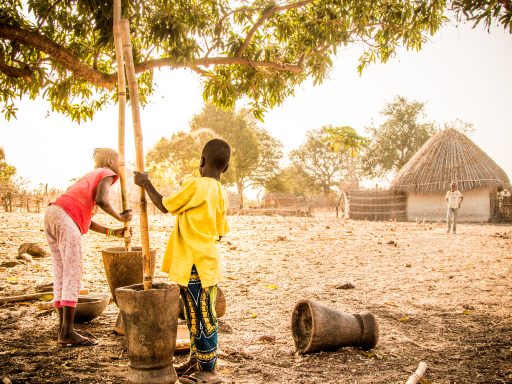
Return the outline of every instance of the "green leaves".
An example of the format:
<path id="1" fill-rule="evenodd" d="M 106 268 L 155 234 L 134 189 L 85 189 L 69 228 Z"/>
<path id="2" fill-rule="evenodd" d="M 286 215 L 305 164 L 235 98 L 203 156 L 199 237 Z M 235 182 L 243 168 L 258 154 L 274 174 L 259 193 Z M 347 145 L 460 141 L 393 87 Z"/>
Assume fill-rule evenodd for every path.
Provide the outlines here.
<path id="1" fill-rule="evenodd" d="M 456 12 L 459 19 L 465 19 L 474 22 L 474 27 L 478 26 L 482 22 L 489 31 L 492 22 L 496 21 L 502 25 L 504 29 L 512 33 L 512 5 L 510 1 L 497 1 L 475 0 L 456 0 L 451 3 L 451 8 Z"/>
<path id="2" fill-rule="evenodd" d="M 237 185 L 240 194 L 246 186 L 253 185 L 264 186 L 267 180 L 273 177 L 279 170 L 279 161 L 282 156 L 282 144 L 266 131 L 258 127 L 250 114 L 245 110 L 238 112 L 220 109 L 208 103 L 199 115 L 195 115 L 191 124 L 192 132 L 196 132 L 202 129 L 208 129 L 227 141 L 232 147 L 232 156 L 229 169 L 222 179 L 224 183 Z"/>
<path id="3" fill-rule="evenodd" d="M 348 127 L 334 127 L 328 126 L 320 129 L 308 131 L 306 142 L 297 149 L 290 152 L 290 159 L 293 165 L 299 172 L 303 172 L 308 177 L 302 177 L 303 181 L 309 179 L 308 183 L 318 186 L 326 197 L 330 195 L 333 187 L 339 186 L 346 176 L 356 171 L 352 145 L 349 138 L 352 134 L 352 139 L 357 138 L 358 141 L 364 142 L 364 138 L 358 136 L 352 128 Z"/>
<path id="4" fill-rule="evenodd" d="M 261 120 L 266 110 L 282 103 L 309 76 L 315 84 L 321 83 L 328 75 L 339 48 L 351 43 L 362 44 L 365 48 L 358 68 L 360 72 L 370 63 L 385 62 L 395 55 L 398 46 L 419 50 L 446 20 L 444 13 L 447 7 L 446 0 L 420 1 L 386 0 L 359 1 L 319 0 L 288 2 L 261 0 L 234 2 L 226 0 L 158 0 L 152 1 L 124 0 L 122 13 L 130 22 L 134 58 L 139 77 L 142 104 L 146 102 L 154 91 L 151 68 L 163 66 L 188 67 L 204 76 L 204 99 L 220 107 L 232 109 L 238 99 L 247 100 L 255 117 Z M 27 0 L 25 8 L 20 0 L 6 0 L 0 4 L 0 89 L 9 88 L 12 92 L 0 92 L 0 101 L 4 115 L 9 118 L 14 116 L 16 101 L 26 94 L 33 98 L 40 94 L 52 105 L 52 109 L 65 114 L 77 121 L 87 120 L 111 100 L 117 67 L 114 58 L 112 0 L 71 1 Z M 506 28 L 511 28 L 512 9 L 506 3 L 470 0 L 453 2 L 454 8 L 477 24 L 483 20 L 487 25 L 497 18 Z"/>
<path id="5" fill-rule="evenodd" d="M 328 126 L 323 128 L 324 136 L 323 141 L 327 144 L 331 151 L 341 153 L 345 153 L 354 158 L 358 156 L 360 152 L 366 148 L 369 143 L 368 139 L 359 135 L 355 129 L 349 126 Z"/>
<path id="6" fill-rule="evenodd" d="M 416 151 L 428 140 L 435 131 L 433 124 L 424 121 L 424 104 L 416 101 L 410 101 L 403 97 L 397 96 L 393 101 L 387 104 L 381 114 L 388 119 L 378 127 L 370 127 L 367 130 L 371 137 L 370 142 L 363 159 L 363 171 L 367 176 L 374 177 L 382 177 L 386 175 L 390 172 L 395 172 L 402 168 Z"/>
<path id="7" fill-rule="evenodd" d="M 222 182 L 228 184 L 234 184 L 243 189 L 250 184 L 262 186 L 279 171 L 279 161 L 282 156 L 282 147 L 280 142 L 274 138 L 266 131 L 258 127 L 250 114 L 246 111 L 237 112 L 220 109 L 211 104 L 207 104 L 201 113 L 195 116 L 192 121 L 190 133 L 180 132 L 173 134 L 170 139 L 163 138 L 148 152 L 147 160 L 151 174 L 162 187 L 180 184 L 185 175 L 197 171 L 202 148 L 207 141 L 215 137 L 220 137 L 228 141 L 232 149 L 232 155 L 228 171 L 222 178 Z"/>
<path id="8" fill-rule="evenodd" d="M 5 154 L 4 150 L 1 146 L 0 149 L 0 184 L 6 184 L 10 183 L 11 178 L 16 174 L 16 168 L 5 161 Z"/>

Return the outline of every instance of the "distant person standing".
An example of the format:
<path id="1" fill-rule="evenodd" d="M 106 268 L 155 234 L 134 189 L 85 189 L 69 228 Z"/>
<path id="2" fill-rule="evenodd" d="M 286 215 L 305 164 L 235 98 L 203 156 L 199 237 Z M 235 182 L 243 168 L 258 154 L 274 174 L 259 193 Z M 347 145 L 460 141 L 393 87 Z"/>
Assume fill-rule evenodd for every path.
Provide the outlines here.
<path id="1" fill-rule="evenodd" d="M 452 182 L 450 190 L 446 193 L 447 209 L 447 222 L 448 228 L 447 233 L 449 233 L 451 228 L 453 228 L 453 233 L 456 234 L 456 229 L 458 214 L 461 204 L 463 200 L 463 196 L 461 192 L 457 190 L 457 186 L 456 182 Z"/>

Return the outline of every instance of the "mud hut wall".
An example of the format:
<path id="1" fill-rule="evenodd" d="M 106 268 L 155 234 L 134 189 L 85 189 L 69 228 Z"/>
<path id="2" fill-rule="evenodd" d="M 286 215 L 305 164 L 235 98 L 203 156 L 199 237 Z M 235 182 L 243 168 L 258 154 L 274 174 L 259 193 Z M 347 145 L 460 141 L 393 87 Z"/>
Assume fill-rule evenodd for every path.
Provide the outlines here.
<path id="1" fill-rule="evenodd" d="M 407 199 L 407 220 L 411 221 L 422 220 L 433 221 L 446 220 L 447 206 L 445 198 L 446 192 L 440 193 L 409 193 Z M 487 189 L 477 189 L 469 191 L 462 191 L 464 198 L 458 217 L 458 222 L 488 222 L 491 216 L 490 191 Z"/>

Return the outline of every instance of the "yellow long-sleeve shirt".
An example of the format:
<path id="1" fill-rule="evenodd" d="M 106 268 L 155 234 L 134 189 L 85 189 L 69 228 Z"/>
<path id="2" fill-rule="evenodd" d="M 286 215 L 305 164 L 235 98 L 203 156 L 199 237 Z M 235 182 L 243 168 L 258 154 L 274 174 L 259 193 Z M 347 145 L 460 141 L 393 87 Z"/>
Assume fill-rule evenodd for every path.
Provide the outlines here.
<path id="1" fill-rule="evenodd" d="M 188 286 L 192 265 L 196 266 L 203 287 L 215 285 L 220 281 L 220 259 L 217 241 L 219 236 L 223 236 L 230 230 L 226 218 L 228 203 L 226 192 L 219 181 L 208 177 L 189 177 L 177 193 L 162 198 L 163 204 L 168 211 L 177 217 L 163 258 L 162 271 L 168 273 L 171 280 L 182 286 Z"/>

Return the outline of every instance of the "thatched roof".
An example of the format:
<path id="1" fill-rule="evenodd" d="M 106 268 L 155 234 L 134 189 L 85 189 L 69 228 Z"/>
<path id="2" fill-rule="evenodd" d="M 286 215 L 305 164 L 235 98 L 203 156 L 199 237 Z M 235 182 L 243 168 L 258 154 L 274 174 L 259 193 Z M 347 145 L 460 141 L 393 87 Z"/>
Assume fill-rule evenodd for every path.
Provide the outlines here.
<path id="1" fill-rule="evenodd" d="M 453 129 L 447 129 L 438 133 L 428 140 L 412 157 L 398 173 L 391 185 L 392 189 L 405 192 L 433 192 L 448 191 L 451 181 L 456 181 L 460 190 L 470 190 L 480 188 L 494 188 L 511 184 L 508 176 L 491 158 L 465 135 Z"/>

